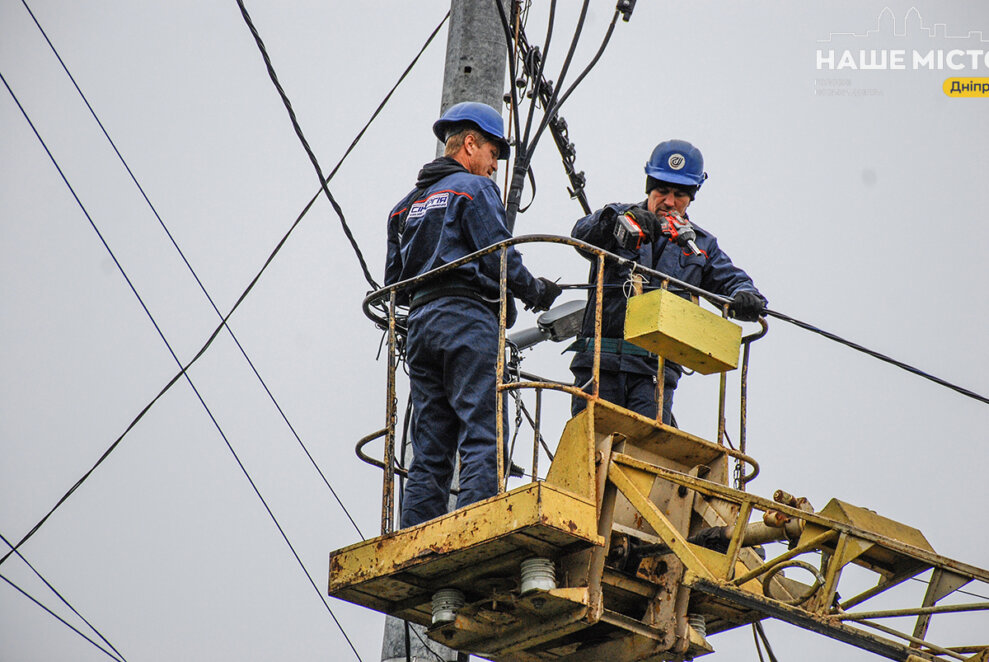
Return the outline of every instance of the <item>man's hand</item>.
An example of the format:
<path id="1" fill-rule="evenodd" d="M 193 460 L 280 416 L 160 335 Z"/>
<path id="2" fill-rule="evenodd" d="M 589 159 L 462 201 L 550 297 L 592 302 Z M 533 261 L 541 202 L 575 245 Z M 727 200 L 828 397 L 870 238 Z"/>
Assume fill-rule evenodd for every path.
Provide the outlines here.
<path id="1" fill-rule="evenodd" d="M 542 277 L 537 278 L 543 285 L 543 290 L 535 303 L 531 307 L 534 311 L 544 311 L 549 309 L 557 298 L 562 293 L 562 289 L 554 282 Z M 526 306 L 527 311 L 530 306 Z"/>
<path id="2" fill-rule="evenodd" d="M 756 293 L 749 291 L 741 291 L 736 293 L 731 304 L 729 306 L 729 314 L 733 317 L 742 321 L 756 322 L 765 309 L 765 303 Z"/>
<path id="3" fill-rule="evenodd" d="M 631 215 L 641 228 L 646 237 L 647 241 L 651 242 L 658 238 L 663 232 L 661 223 L 657 216 L 648 210 L 641 207 L 633 207 L 624 213 Z"/>

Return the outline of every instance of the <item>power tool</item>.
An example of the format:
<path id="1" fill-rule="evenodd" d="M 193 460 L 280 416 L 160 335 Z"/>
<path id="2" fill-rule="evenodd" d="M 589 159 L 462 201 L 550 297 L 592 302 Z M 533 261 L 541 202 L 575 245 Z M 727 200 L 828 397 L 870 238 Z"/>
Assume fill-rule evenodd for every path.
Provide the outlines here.
<path id="1" fill-rule="evenodd" d="M 657 216 L 660 222 L 660 231 L 672 241 L 682 247 L 687 248 L 695 255 L 703 254 L 695 243 L 696 234 L 691 224 L 676 211 L 662 212 Z M 638 250 L 644 242 L 649 240 L 646 232 L 631 212 L 624 212 L 617 216 L 614 229 L 614 235 L 619 245 L 630 250 Z"/>
<path id="2" fill-rule="evenodd" d="M 682 247 L 687 248 L 695 255 L 703 255 L 695 242 L 696 238 L 696 233 L 689 221 L 681 216 L 677 211 L 670 211 L 658 216 L 661 223 L 661 232 L 668 237 L 675 243 Z"/>

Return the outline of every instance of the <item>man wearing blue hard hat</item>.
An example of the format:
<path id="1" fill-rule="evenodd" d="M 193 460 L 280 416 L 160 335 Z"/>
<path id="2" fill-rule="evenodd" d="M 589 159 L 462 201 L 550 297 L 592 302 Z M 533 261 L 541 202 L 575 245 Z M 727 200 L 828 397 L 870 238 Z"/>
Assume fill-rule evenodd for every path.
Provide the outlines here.
<path id="1" fill-rule="evenodd" d="M 401 519 L 403 529 L 445 514 L 456 454 L 461 458 L 459 508 L 497 493 L 496 418 L 496 368 L 498 339 L 500 255 L 496 252 L 415 286 L 405 300 L 397 301 L 409 307 L 406 358 L 410 377 L 412 408 L 411 436 L 414 455 L 405 488 Z M 498 160 L 509 158 L 509 150 L 500 113 L 484 103 L 466 102 L 451 106 L 433 126 L 433 133 L 445 146 L 445 155 L 421 167 L 415 188 L 394 207 L 388 219 L 385 285 L 422 275 L 510 237 L 499 189 L 490 176 L 497 170 Z M 513 296 L 535 310 L 547 310 L 562 290 L 550 280 L 532 277 L 514 247 L 507 254 L 507 325 L 511 326 L 517 314 Z"/>
<path id="2" fill-rule="evenodd" d="M 767 302 L 744 271 L 734 265 L 711 233 L 690 223 L 686 212 L 707 177 L 701 152 L 690 143 L 682 140 L 667 140 L 656 146 L 645 166 L 647 199 L 641 202 L 610 204 L 577 222 L 572 231 L 573 237 L 617 254 L 649 268 L 733 300 L 728 312 L 735 318 L 754 322 L 764 310 Z M 626 297 L 623 286 L 630 280 L 632 265 L 609 260 L 605 262 L 599 395 L 605 399 L 655 420 L 657 413 L 657 356 L 624 340 Z M 580 333 L 569 349 L 578 352 L 570 365 L 577 387 L 583 387 L 591 378 L 593 365 L 595 292 L 591 290 Z M 663 423 L 673 424 L 672 409 L 673 395 L 682 372 L 681 365 L 666 360 L 664 368 Z M 637 241 L 622 241 L 621 227 L 616 237 L 616 225 L 626 213 L 633 217 Z M 571 409 L 574 415 L 585 408 L 586 400 L 574 396 Z M 593 260 L 589 282 L 596 283 L 598 262 Z M 658 287 L 661 282 L 653 278 L 646 286 Z"/>

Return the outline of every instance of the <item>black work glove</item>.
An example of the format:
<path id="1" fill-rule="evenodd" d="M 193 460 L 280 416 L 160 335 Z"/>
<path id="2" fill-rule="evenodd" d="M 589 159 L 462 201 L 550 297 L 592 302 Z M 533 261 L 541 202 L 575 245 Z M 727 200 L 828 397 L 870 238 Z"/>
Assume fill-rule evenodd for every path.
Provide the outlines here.
<path id="1" fill-rule="evenodd" d="M 756 321 L 765 309 L 765 302 L 755 293 L 751 291 L 740 291 L 734 295 L 732 302 L 729 306 L 729 314 L 733 317 L 742 321 Z"/>
<path id="2" fill-rule="evenodd" d="M 662 233 L 662 224 L 656 215 L 647 209 L 637 206 L 629 209 L 625 213 L 630 214 L 641 227 L 648 241 L 651 242 L 658 238 Z"/>
<path id="3" fill-rule="evenodd" d="M 534 304 L 525 307 L 526 310 L 532 309 L 535 311 L 544 311 L 549 309 L 557 298 L 562 293 L 562 289 L 555 283 L 543 277 L 537 278 L 543 285 L 543 291 Z"/>

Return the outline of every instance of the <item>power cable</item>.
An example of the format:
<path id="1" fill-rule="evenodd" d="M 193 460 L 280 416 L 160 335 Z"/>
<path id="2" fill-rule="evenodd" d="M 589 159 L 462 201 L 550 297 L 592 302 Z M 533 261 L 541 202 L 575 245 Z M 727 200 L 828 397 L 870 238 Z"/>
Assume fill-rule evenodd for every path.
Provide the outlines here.
<path id="1" fill-rule="evenodd" d="M 49 582 L 41 574 L 19 551 L 15 551 L 18 557 L 62 602 L 65 605 L 95 633 L 118 657 L 116 659 L 126 662 L 126 658 L 120 653 L 92 623 L 88 620 Z M 13 545 L 9 542 L 7 538 L 0 534 L 0 539 L 9 547 L 13 550 Z"/>
<path id="2" fill-rule="evenodd" d="M 301 211 L 232 307 L 213 331 L 193 358 L 175 374 L 134 418 L 87 472 L 86 472 L 14 548 L 18 548 L 39 529 L 47 520 L 117 447 L 124 438 L 159 400 L 206 352 L 234 313 L 248 296 L 316 200 L 315 196 Z M 411 65 L 406 70 L 375 112 L 375 117 L 411 69 Z M 439 25 L 413 62 L 414 63 L 439 29 Z M 0 559 L 0 566 L 9 557 L 9 553 Z"/>
<path id="3" fill-rule="evenodd" d="M 390 99 L 393 94 L 411 71 L 414 66 L 451 15 L 449 9 L 441 21 L 432 32 L 418 52 L 380 103 L 366 123 L 353 140 L 348 148 L 323 183 L 327 183 L 332 180 L 344 161 L 354 149 L 372 123 L 378 116 Z M 304 209 L 302 214 L 306 213 L 323 191 L 322 184 Z"/>
<path id="4" fill-rule="evenodd" d="M 753 623 L 754 632 L 760 637 L 764 646 L 765 646 L 766 652 L 769 658 L 770 662 L 779 662 L 773 651 L 762 625 L 762 623 L 757 621 L 758 622 Z"/>
<path id="5" fill-rule="evenodd" d="M 968 397 L 989 405 L 989 398 L 940 378 L 920 369 L 854 342 L 830 332 L 782 313 L 767 308 L 764 312 L 765 315 L 784 321 L 860 352 L 884 362 L 890 364 Z M 595 284 L 558 284 L 564 290 L 594 290 Z M 623 285 L 605 284 L 605 288 L 612 288 L 623 287 Z M 646 286 L 646 289 L 657 289 L 657 287 Z"/>
<path id="6" fill-rule="evenodd" d="M 533 82 L 534 86 L 533 95 L 526 121 L 524 133 L 519 135 L 519 148 L 516 153 L 516 164 L 521 160 L 528 164 L 530 151 L 529 140 L 535 108 L 539 99 L 538 94 L 538 86 L 542 83 L 544 69 L 548 57 L 555 21 L 557 0 L 551 0 L 549 10 L 546 35 L 543 46 L 542 56 L 540 60 L 537 74 Z M 581 18 L 586 11 L 587 0 L 585 0 Z M 509 47 L 514 46 L 510 42 Z"/>
<path id="7" fill-rule="evenodd" d="M 766 309 L 765 314 L 779 319 L 843 345 L 921 377 L 968 397 L 989 405 L 989 398 L 930 374 L 915 367 L 843 338 L 837 335 L 773 310 Z"/>
<path id="8" fill-rule="evenodd" d="M 531 159 L 538 141 L 538 136 L 544 129 L 548 122 L 558 120 L 555 110 L 550 112 L 560 88 L 569 70 L 583 27 L 589 5 L 589 0 L 583 0 L 578 20 L 571 43 L 557 79 L 557 85 L 550 93 L 549 101 L 544 104 L 544 114 L 537 131 L 537 135 L 531 143 L 528 141 L 534 109 L 540 99 L 540 89 L 544 84 L 543 71 L 548 55 L 549 34 L 548 34 L 538 73 L 534 80 L 533 95 L 533 101 L 530 105 L 530 110 L 527 120 L 525 136 L 523 142 L 525 149 L 521 156 L 524 163 L 522 170 L 523 175 L 527 174 L 533 189 L 531 202 L 524 208 L 519 207 L 523 182 L 519 180 L 517 188 L 518 193 L 514 201 L 512 215 L 514 227 L 514 208 L 518 208 L 518 213 L 524 213 L 532 203 L 536 195 L 536 188 L 531 163 Z M 512 205 L 512 195 L 510 190 L 509 201 Z M 517 190 L 514 185 L 512 191 Z"/>
<path id="9" fill-rule="evenodd" d="M 598 51 L 568 91 L 556 102 L 557 95 L 568 70 L 579 39 L 588 5 L 588 0 L 584 1 L 569 51 L 562 68 L 556 89 L 551 90 L 544 102 L 544 114 L 532 142 L 528 140 L 534 106 L 540 99 L 541 93 L 550 90 L 550 84 L 544 81 L 542 74 L 546 55 L 538 62 L 538 71 L 534 76 L 532 96 L 525 133 L 518 142 L 510 189 L 506 196 L 506 223 L 510 231 L 514 230 L 515 217 L 519 210 L 522 189 L 538 139 L 547 126 L 551 127 L 555 140 L 563 158 L 566 172 L 572 183 L 571 196 L 578 199 L 585 211 L 589 210 L 583 191 L 585 181 L 583 173 L 577 173 L 573 167 L 573 146 L 566 137 L 566 124 L 558 115 L 559 109 L 599 60 L 609 42 L 619 15 L 623 13 L 627 22 L 633 3 L 620 2 Z M 517 24 L 514 39 L 509 20 L 500 2 L 496 2 L 504 32 L 510 48 L 524 40 L 524 33 Z M 513 84 L 511 94 L 513 116 L 517 117 L 518 100 L 515 90 L 514 58 L 510 58 Z M 527 44 L 522 55 L 531 75 L 533 66 L 527 59 L 540 56 L 537 49 L 529 48 Z M 555 8 L 555 1 L 550 8 L 550 29 Z M 548 44 L 551 29 L 546 37 Z"/>
<path id="10" fill-rule="evenodd" d="M 563 96 L 553 105 L 551 109 L 546 109 L 542 123 L 536 135 L 533 139 L 533 147 L 538 140 L 542 132 L 553 117 L 558 114 L 559 110 L 579 85 L 583 81 L 600 59 L 609 43 L 621 11 L 616 9 L 611 22 L 601 43 L 598 50 L 585 68 Z"/>
<path id="11" fill-rule="evenodd" d="M 549 116 L 549 128 L 562 159 L 565 173 L 570 181 L 568 192 L 571 198 L 577 200 L 586 214 L 592 212 L 584 191 L 586 178 L 583 172 L 577 172 L 575 165 L 576 150 L 568 135 L 569 130 L 566 121 L 558 112 Z M 520 55 L 520 61 L 526 73 L 534 82 L 530 95 L 546 109 L 551 108 L 558 88 L 544 78 L 541 71 L 544 61 L 537 48 L 530 47 L 522 23 L 516 30 L 514 35 L 515 49 Z M 533 185 L 533 199 L 535 196 L 535 186 L 530 163 L 529 178 Z M 527 83 L 522 77 L 515 84 Z M 583 12 L 578 31 L 582 30 Z M 524 213 L 525 209 L 520 207 L 519 213 Z M 569 58 L 574 51 L 572 45 Z M 536 65 L 540 66 L 540 71 L 536 71 Z M 562 77 L 557 84 L 562 85 Z M 566 76 L 564 71 L 560 76 Z M 567 70 L 569 65 L 564 65 Z"/>
<path id="12" fill-rule="evenodd" d="M 366 280 L 374 290 L 380 289 L 370 272 L 364 257 L 344 216 L 342 209 L 328 189 L 324 175 L 317 159 L 303 133 L 291 104 L 278 79 L 265 46 L 242 0 L 236 0 L 246 24 L 254 38 L 265 64 L 270 79 L 277 91 L 289 115 L 292 125 L 318 176 L 322 190 L 340 219 L 342 228 L 356 255 Z"/>
<path id="13" fill-rule="evenodd" d="M 183 367 L 179 375 L 184 376 L 240 468 L 250 484 L 315 591 L 359 660 L 361 657 L 338 620 L 282 528 L 217 421 L 187 373 Z M 1 73 L 0 78 L 4 83 L 22 113 L 89 222 L 154 325 L 172 357 L 181 368 L 182 364 L 127 275 L 69 182 L 14 93 Z M 0 565 L 25 542 L 54 511 L 54 507 L 45 518 L 0 560 Z M 57 503 L 55 509 L 80 485 L 83 478 Z M 106 458 L 106 452 L 99 462 Z"/>
<path id="14" fill-rule="evenodd" d="M 0 78 L 49 157 L 51 161 L 94 230 L 133 293 L 173 357 L 178 360 L 162 331 L 115 255 L 73 189 L 57 162 L 15 94 L 1 73 Z M 47 515 L 5 555 L 0 560 L 0 565 L 29 538 L 33 535 L 54 511 L 81 483 L 89 474 L 88 472 L 85 477 L 75 484 Z M 100 459 L 97 465 L 105 459 L 106 453 Z"/>
<path id="15" fill-rule="evenodd" d="M 951 592 L 961 593 L 969 596 L 979 598 L 986 601 L 989 601 L 989 597 L 985 596 L 959 588 Z M 930 581 L 917 578 L 918 577 L 911 577 L 910 579 L 916 582 L 918 582 L 926 585 L 930 585 Z"/>
<path id="16" fill-rule="evenodd" d="M 964 594 L 972 597 L 976 597 L 984 600 L 989 601 L 989 597 L 985 596 L 961 589 L 956 589 L 955 593 L 956 592 Z"/>
<path id="17" fill-rule="evenodd" d="M 123 662 L 121 659 L 116 657 L 88 636 L 54 612 L 14 583 L 4 575 L 0 574 L 0 578 L 16 590 L 33 602 L 42 609 L 61 622 L 67 627 L 76 633 L 109 657 L 118 662 Z"/>
<path id="18" fill-rule="evenodd" d="M 753 637 L 756 650 L 760 662 L 765 662 L 763 655 L 760 641 L 758 637 L 758 633 L 755 626 L 755 623 L 752 623 L 752 629 Z"/>
<path id="19" fill-rule="evenodd" d="M 551 119 L 556 115 L 558 108 L 557 97 L 568 72 L 582 32 L 589 5 L 589 0 L 584 0 L 581 9 L 570 46 L 548 103 L 544 107 L 544 113 L 536 133 L 528 147 L 528 158 L 531 159 L 531 155 L 535 148 L 540 135 Z M 542 83 L 541 77 L 536 82 L 537 86 Z M 534 95 L 534 100 L 538 99 L 538 95 Z"/>
<path id="20" fill-rule="evenodd" d="M 519 113 L 519 101 L 516 88 L 517 76 L 516 57 L 508 57 L 509 72 L 511 83 L 509 87 L 510 107 L 510 119 L 513 123 L 516 140 L 520 143 L 522 134 Z M 512 35 L 512 28 L 508 17 L 505 12 L 502 0 L 494 0 L 502 25 L 509 52 L 518 53 L 517 42 Z M 515 0 L 512 0 L 513 6 L 513 16 L 516 22 L 515 31 L 521 30 L 522 19 L 519 12 L 514 11 L 516 5 Z"/>
<path id="21" fill-rule="evenodd" d="M 48 44 L 114 151 L 170 241 L 217 315 L 222 321 L 223 317 L 221 312 L 177 242 L 114 142 L 60 55 L 26 1 L 21 1 Z M 224 325 L 228 333 L 257 378 L 278 412 L 331 493 L 360 537 L 364 539 L 362 532 L 306 446 L 237 337 L 229 326 Z"/>

